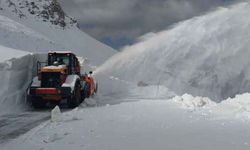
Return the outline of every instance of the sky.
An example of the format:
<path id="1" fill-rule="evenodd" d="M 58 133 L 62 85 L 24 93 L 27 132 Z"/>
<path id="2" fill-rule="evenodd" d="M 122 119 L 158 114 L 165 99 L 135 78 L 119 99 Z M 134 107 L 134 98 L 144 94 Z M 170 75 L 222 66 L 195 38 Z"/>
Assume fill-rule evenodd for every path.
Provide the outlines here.
<path id="1" fill-rule="evenodd" d="M 69 15 L 74 16 L 78 20 L 79 26 L 82 30 L 102 42 L 118 50 L 127 45 L 131 45 L 137 41 L 139 37 L 147 33 L 154 32 L 158 32 L 168 28 L 181 21 L 191 18 L 195 16 L 201 15 L 218 7 L 222 7 L 238 0 L 59 0 L 61 3 L 64 9 Z"/>

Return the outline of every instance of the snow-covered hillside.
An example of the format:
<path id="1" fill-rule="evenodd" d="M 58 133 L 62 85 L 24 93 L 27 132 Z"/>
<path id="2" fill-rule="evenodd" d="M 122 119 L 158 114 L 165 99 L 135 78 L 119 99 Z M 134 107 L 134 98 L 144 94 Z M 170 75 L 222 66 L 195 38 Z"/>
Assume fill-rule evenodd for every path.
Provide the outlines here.
<path id="1" fill-rule="evenodd" d="M 93 65 L 98 65 L 104 62 L 104 61 L 115 53 L 113 49 L 101 43 L 84 33 L 78 29 L 76 20 L 66 15 L 66 14 L 61 8 L 59 3 L 55 0 L 2 0 L 0 3 L 0 45 L 26 51 L 35 52 L 46 52 L 50 50 L 70 50 L 74 52 L 78 55 L 89 59 Z"/>
<path id="2" fill-rule="evenodd" d="M 189 93 L 193 95 L 208 96 L 216 102 L 234 95 L 250 91 L 250 49 L 250 18 L 249 20 L 250 1 L 237 4 L 228 8 L 220 8 L 214 12 L 182 22 L 176 25 L 171 29 L 157 33 L 150 33 L 140 38 L 141 41 L 134 45 L 124 48 L 123 52 L 116 55 L 99 68 L 98 74 L 110 76 L 111 75 L 127 81 L 133 82 L 136 84 L 140 81 L 153 85 L 164 85 L 178 94 Z"/>

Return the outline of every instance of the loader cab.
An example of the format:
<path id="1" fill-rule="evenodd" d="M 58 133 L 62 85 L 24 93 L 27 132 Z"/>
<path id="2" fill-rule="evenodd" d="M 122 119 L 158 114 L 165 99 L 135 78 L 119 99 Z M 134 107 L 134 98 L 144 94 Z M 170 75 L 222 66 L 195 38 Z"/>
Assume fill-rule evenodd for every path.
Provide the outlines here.
<path id="1" fill-rule="evenodd" d="M 62 65 L 66 65 L 67 69 L 67 74 L 71 75 L 72 74 L 80 74 L 80 64 L 76 56 L 71 52 L 52 52 L 48 53 L 48 66 L 55 66 Z"/>

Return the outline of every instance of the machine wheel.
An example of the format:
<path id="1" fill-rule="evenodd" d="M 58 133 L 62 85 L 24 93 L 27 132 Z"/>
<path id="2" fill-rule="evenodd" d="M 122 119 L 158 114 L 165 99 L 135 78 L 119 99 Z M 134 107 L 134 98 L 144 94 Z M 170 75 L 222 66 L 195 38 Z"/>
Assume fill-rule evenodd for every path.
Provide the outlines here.
<path id="1" fill-rule="evenodd" d="M 99 92 L 98 91 L 98 83 L 96 83 L 95 88 L 95 93 Z"/>
<path id="2" fill-rule="evenodd" d="M 42 99 L 43 98 L 37 97 L 31 97 L 31 103 L 34 108 L 38 109 L 45 108 L 47 102 Z"/>
<path id="3" fill-rule="evenodd" d="M 85 98 L 89 98 L 90 96 L 90 88 L 89 84 L 86 85 Z"/>
<path id="4" fill-rule="evenodd" d="M 75 86 L 74 92 L 73 93 L 67 100 L 67 104 L 69 108 L 74 108 L 78 106 L 80 104 L 81 100 L 81 89 L 80 84 L 78 81 Z"/>
<path id="5" fill-rule="evenodd" d="M 56 106 L 60 106 L 60 101 L 51 101 L 50 104 L 53 108 Z"/>
<path id="6" fill-rule="evenodd" d="M 88 87 L 87 89 L 87 84 L 85 84 L 83 90 L 81 92 L 81 102 L 83 102 L 87 96 L 87 91 Z"/>

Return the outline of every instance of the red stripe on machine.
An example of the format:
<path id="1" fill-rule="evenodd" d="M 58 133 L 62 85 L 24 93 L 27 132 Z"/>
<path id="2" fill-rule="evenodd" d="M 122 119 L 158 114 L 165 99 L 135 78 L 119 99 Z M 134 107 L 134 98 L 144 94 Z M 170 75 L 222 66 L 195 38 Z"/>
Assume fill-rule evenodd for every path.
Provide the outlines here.
<path id="1" fill-rule="evenodd" d="M 37 88 L 36 90 L 36 94 L 42 94 L 40 95 L 45 94 L 59 94 L 59 91 L 55 88 Z"/>

